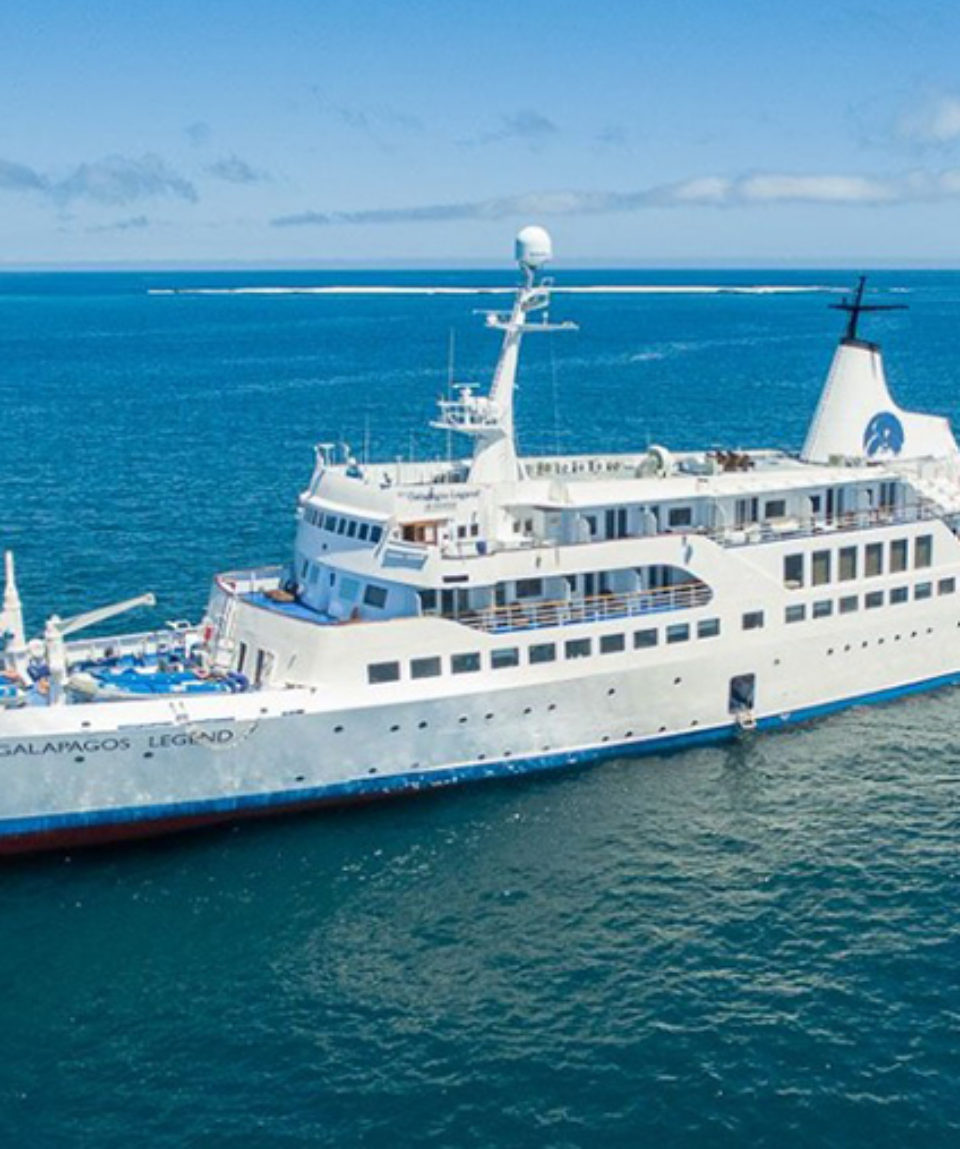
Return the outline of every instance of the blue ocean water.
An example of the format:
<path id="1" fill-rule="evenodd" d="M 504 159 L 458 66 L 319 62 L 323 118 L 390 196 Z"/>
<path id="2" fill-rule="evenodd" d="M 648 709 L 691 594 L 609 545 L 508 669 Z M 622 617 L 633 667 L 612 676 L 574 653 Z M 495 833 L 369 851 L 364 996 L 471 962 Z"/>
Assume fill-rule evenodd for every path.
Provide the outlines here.
<path id="1" fill-rule="evenodd" d="M 211 1145 L 678 1146 L 955 1144 L 960 1133 L 960 755 L 954 735 L 960 704 L 950 690 L 736 744 L 313 816 L 245 825 L 152 844 L 6 864 L 0 873 L 0 1145 Z M 149 289 L 383 283 L 470 285 L 510 282 L 497 273 L 294 273 L 0 275 L 0 395 L 4 472 L 0 546 L 15 548 L 30 623 L 152 589 L 162 597 L 155 619 L 199 615 L 212 570 L 285 558 L 315 441 L 342 438 L 382 459 L 446 451 L 426 422 L 446 384 L 449 331 L 456 331 L 457 377 L 487 381 L 497 344 L 471 310 L 497 304 L 488 297 L 150 294 Z M 559 296 L 552 312 L 579 321 L 581 332 L 531 341 L 524 362 L 517 420 L 524 450 L 801 444 L 842 320 L 823 295 Z M 871 281 L 911 308 L 867 318 L 900 401 L 960 419 L 960 275 L 887 271 Z M 842 274 L 758 271 L 730 273 L 562 272 L 562 282 L 846 284 Z"/>

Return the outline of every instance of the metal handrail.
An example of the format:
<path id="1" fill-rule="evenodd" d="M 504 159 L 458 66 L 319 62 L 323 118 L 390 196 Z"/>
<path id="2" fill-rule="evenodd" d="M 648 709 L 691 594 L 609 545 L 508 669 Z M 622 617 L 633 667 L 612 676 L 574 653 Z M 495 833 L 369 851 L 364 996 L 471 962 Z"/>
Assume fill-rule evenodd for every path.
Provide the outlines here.
<path id="1" fill-rule="evenodd" d="M 605 594 L 574 600 L 521 603 L 487 608 L 474 612 L 461 612 L 455 620 L 488 633 L 497 633 L 559 626 L 697 607 L 709 603 L 713 593 L 705 583 L 691 582 L 672 587 L 619 594 Z"/>

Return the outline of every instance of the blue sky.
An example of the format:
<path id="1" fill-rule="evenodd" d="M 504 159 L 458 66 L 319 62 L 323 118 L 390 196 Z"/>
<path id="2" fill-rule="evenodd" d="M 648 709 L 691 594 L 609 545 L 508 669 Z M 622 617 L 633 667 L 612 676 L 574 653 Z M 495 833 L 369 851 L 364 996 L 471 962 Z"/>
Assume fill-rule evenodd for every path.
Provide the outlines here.
<path id="1" fill-rule="evenodd" d="M 35 1 L 0 8 L 0 264 L 98 262 L 258 263 L 503 260 L 519 223 L 546 223 L 564 259 L 638 263 L 769 263 L 960 262 L 960 4 L 899 1 L 658 0 L 502 3 L 498 0 L 152 0 L 148 3 Z"/>

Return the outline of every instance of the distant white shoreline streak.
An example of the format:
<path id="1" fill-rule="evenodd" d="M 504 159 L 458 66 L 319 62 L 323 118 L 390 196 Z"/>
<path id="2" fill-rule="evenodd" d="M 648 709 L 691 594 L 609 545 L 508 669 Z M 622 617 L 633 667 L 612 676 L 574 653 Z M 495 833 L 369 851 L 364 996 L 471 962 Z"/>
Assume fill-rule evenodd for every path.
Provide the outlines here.
<path id="1" fill-rule="evenodd" d="M 272 287 L 268 286 L 225 288 L 153 288 L 147 290 L 150 295 L 403 295 L 407 296 L 462 295 L 512 295 L 516 289 L 511 287 L 399 286 L 378 286 L 374 285 L 354 286 L 344 285 L 311 287 Z M 748 286 L 704 285 L 597 285 L 584 286 L 552 287 L 553 294 L 599 294 L 704 295 L 727 294 L 749 295 L 839 292 L 842 288 L 819 285 L 768 285 Z"/>

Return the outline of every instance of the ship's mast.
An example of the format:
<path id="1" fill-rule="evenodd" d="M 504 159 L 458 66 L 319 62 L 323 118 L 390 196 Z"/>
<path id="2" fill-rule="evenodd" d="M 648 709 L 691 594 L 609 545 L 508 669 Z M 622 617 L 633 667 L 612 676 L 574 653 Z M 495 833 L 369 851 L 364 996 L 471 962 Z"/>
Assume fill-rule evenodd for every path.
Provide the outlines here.
<path id="1" fill-rule="evenodd" d="M 476 440 L 468 481 L 483 484 L 514 481 L 523 477 L 516 447 L 514 425 L 514 398 L 520 347 L 524 333 L 576 329 L 573 323 L 550 324 L 547 320 L 529 322 L 527 317 L 538 311 L 546 312 L 550 296 L 550 283 L 538 277 L 538 272 L 552 256 L 552 246 L 549 234 L 542 227 L 530 226 L 521 230 L 516 239 L 516 257 L 521 269 L 522 278 L 510 313 L 486 312 L 486 326 L 503 332 L 503 340 L 489 396 L 476 395 L 471 385 L 459 385 L 457 399 L 440 401 L 441 415 L 432 426 L 471 435 Z"/>

